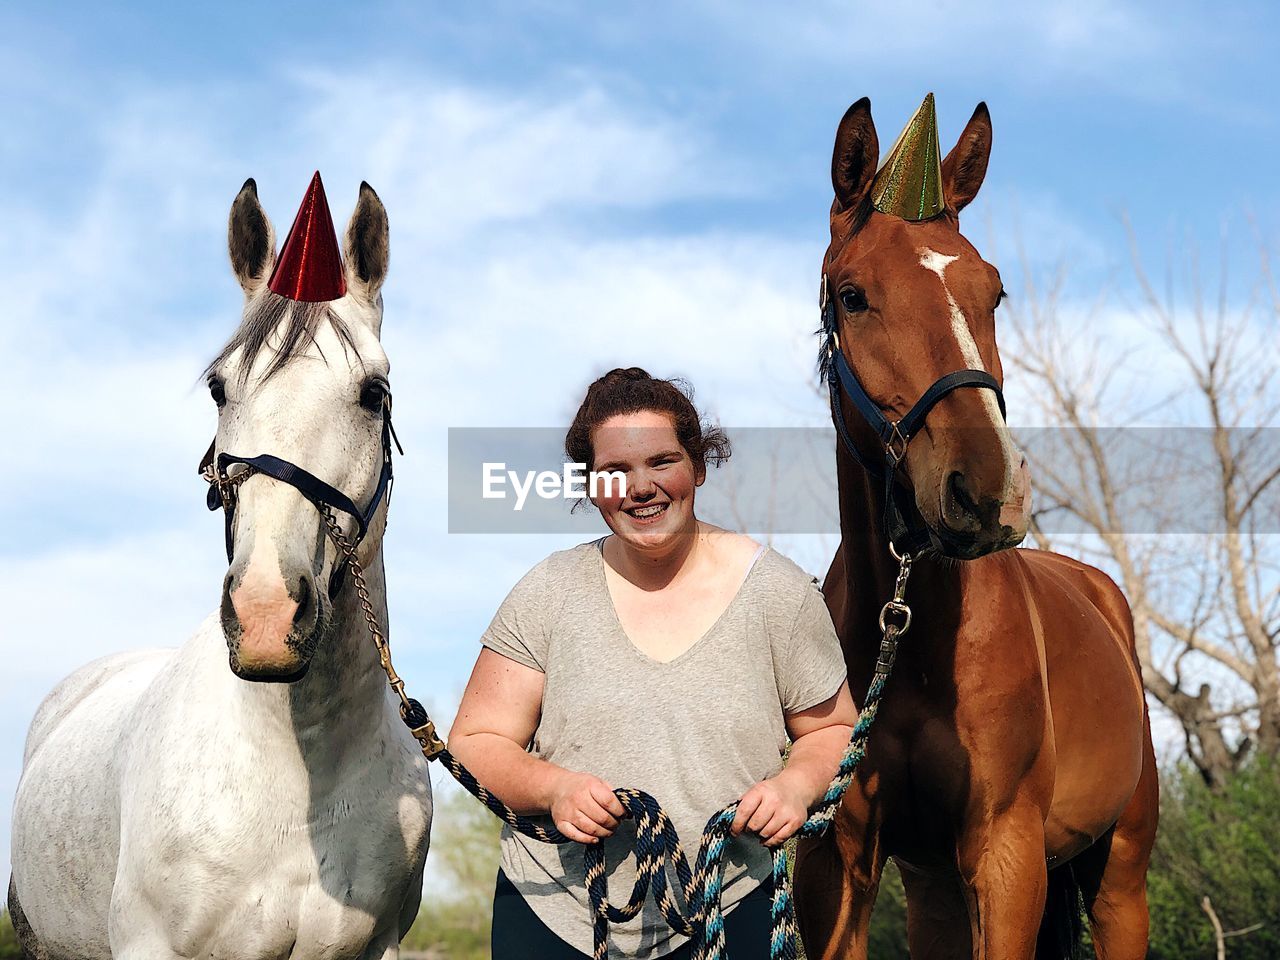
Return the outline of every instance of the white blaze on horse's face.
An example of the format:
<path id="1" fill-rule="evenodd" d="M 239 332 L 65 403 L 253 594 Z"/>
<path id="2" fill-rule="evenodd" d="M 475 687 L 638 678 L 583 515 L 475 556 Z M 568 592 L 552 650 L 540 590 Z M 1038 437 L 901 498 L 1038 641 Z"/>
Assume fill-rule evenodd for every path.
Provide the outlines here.
<path id="1" fill-rule="evenodd" d="M 988 390 L 977 390 L 976 395 L 996 436 L 1000 471 L 1004 477 L 997 495 L 1000 507 L 996 522 L 1001 528 L 1007 528 L 1020 540 L 1025 533 L 1030 512 L 1029 477 L 1025 458 L 1015 444 L 1001 411 L 995 394 Z M 937 277 L 947 305 L 952 335 L 966 368 L 990 373 L 975 339 L 972 326 L 948 285 L 946 269 L 961 258 L 958 254 L 944 254 L 925 245 L 919 249 L 919 263 L 922 268 Z M 939 514 L 945 520 L 952 511 L 953 499 L 945 489 L 939 503 Z"/>
<path id="2" fill-rule="evenodd" d="M 382 307 L 378 291 L 386 264 L 386 219 L 379 200 L 366 185 L 347 235 L 347 294 L 339 300 L 315 305 L 285 300 L 265 287 L 271 263 L 244 257 L 244 222 L 237 238 L 237 212 L 265 225 L 268 236 L 260 249 L 271 251 L 268 223 L 243 192 L 232 212 L 232 261 L 246 291 L 245 315 L 240 330 L 209 373 L 220 403 L 215 450 L 244 458 L 269 454 L 299 466 L 350 497 L 360 509 L 372 501 L 383 463 L 383 408 L 389 394 L 387 358 L 379 342 Z M 341 559 L 329 537 L 322 512 L 291 485 L 258 474 L 238 486 L 233 531 L 233 555 L 224 583 L 221 611 L 233 671 L 245 679 L 290 680 L 301 677 L 328 630 L 332 599 L 327 595 L 330 576 Z M 379 546 L 386 511 L 380 509 L 360 550 L 365 557 Z M 356 226 L 369 221 L 371 208 L 381 236 L 363 236 Z M 348 536 L 356 532 L 351 518 L 339 513 L 338 518 Z M 363 265 L 370 276 L 356 276 L 353 264 Z"/>
<path id="3" fill-rule="evenodd" d="M 945 255 L 926 247 L 921 249 L 920 265 L 938 277 L 948 306 L 952 332 L 967 368 L 987 372 L 968 320 L 947 285 L 946 268 L 959 259 L 959 255 Z M 1002 501 L 1008 504 L 1013 497 L 1019 471 L 1014 468 L 1021 459 L 1000 410 L 995 394 L 988 390 L 979 390 L 978 395 L 1000 439 L 1000 447 L 1005 474 L 1005 482 Z"/>

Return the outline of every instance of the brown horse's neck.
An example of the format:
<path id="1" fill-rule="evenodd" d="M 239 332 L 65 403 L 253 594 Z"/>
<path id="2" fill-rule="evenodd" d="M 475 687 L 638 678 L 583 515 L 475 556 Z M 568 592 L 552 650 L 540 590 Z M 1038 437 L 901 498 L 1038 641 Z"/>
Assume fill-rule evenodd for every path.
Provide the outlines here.
<path id="1" fill-rule="evenodd" d="M 841 535 L 846 583 L 846 624 L 838 624 L 851 674 L 859 668 L 872 669 L 879 653 L 880 634 L 878 619 L 882 606 L 892 595 L 899 563 L 893 558 L 884 529 L 884 494 L 882 482 L 870 476 L 840 445 L 837 454 L 837 468 Z M 959 599 L 959 565 L 941 562 L 933 555 L 916 561 L 912 567 L 905 597 L 914 614 L 911 634 L 917 635 L 926 631 L 931 614 Z"/>

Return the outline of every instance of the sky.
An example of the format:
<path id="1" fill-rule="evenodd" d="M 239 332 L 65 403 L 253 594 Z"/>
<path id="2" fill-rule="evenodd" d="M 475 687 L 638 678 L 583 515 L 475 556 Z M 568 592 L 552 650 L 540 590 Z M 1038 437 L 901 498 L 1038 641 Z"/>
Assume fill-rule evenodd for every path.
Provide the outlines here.
<path id="1" fill-rule="evenodd" d="M 392 224 L 383 341 L 391 361 L 398 433 L 405 444 L 386 544 L 392 641 L 400 671 L 446 726 L 477 651 L 477 638 L 514 581 L 566 537 L 447 533 L 445 460 L 449 427 L 565 427 L 589 381 L 614 365 L 635 365 L 692 382 L 701 408 L 730 428 L 828 424 L 813 368 L 816 291 L 830 199 L 830 151 L 837 121 L 852 101 L 870 95 L 882 145 L 890 143 L 927 91 L 935 91 L 944 150 L 982 99 L 993 113 L 994 149 L 985 186 L 961 224 L 1016 294 L 1017 246 L 1033 275 L 1068 266 L 1065 305 L 1093 327 L 1113 322 L 1098 293 L 1120 308 L 1135 299 L 1122 218 L 1130 218 L 1143 256 L 1160 268 L 1226 241 L 1230 259 L 1253 259 L 1280 211 L 1272 174 L 1280 133 L 1275 107 L 1280 11 L 1265 3 L 965 2 L 746 4 L 709 0 L 605 6 L 542 2 L 485 3 L 10 5 L 0 10 L 0 76 L 7 130 L 0 142 L 0 345 L 6 535 L 0 553 L 0 864 L 8 861 L 9 814 L 26 728 L 39 701 L 60 677 L 92 658 L 129 647 L 180 644 L 216 605 L 224 568 L 220 518 L 207 514 L 195 468 L 216 422 L 200 373 L 238 323 L 242 297 L 226 262 L 226 214 L 248 176 L 282 236 L 314 169 L 320 169 L 340 229 L 364 179 L 380 192 Z M 821 575 L 835 541 L 801 537 L 777 545 Z M 1018 383 L 1007 385 L 1015 419 Z"/>

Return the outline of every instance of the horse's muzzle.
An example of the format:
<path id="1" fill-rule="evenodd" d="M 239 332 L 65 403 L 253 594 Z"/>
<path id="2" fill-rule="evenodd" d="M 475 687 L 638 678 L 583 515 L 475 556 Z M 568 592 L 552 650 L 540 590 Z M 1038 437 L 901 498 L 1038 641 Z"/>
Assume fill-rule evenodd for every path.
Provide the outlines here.
<path id="1" fill-rule="evenodd" d="M 222 627 L 228 647 L 230 668 L 240 678 L 253 681 L 291 682 L 305 675 L 318 644 L 327 618 L 326 605 L 313 575 L 308 571 L 288 579 L 263 576 L 251 568 L 243 573 L 229 572 L 225 580 L 221 608 Z"/>

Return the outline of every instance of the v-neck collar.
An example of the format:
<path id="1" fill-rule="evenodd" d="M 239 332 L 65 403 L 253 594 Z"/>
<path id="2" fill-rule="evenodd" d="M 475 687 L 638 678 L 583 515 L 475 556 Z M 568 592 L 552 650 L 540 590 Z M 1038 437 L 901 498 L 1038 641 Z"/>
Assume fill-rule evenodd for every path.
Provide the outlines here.
<path id="1" fill-rule="evenodd" d="M 658 660 L 641 649 L 632 639 L 621 622 L 607 580 L 607 565 L 603 553 L 603 544 L 607 536 L 594 541 L 597 569 L 596 581 L 611 615 L 612 624 L 621 640 L 640 658 L 646 663 L 660 667 L 671 666 L 690 656 L 694 651 L 704 644 L 717 629 L 745 592 L 748 583 L 761 565 L 764 556 L 770 549 L 766 544 L 753 555 L 752 561 L 736 592 L 712 624 L 691 644 L 670 660 Z"/>

